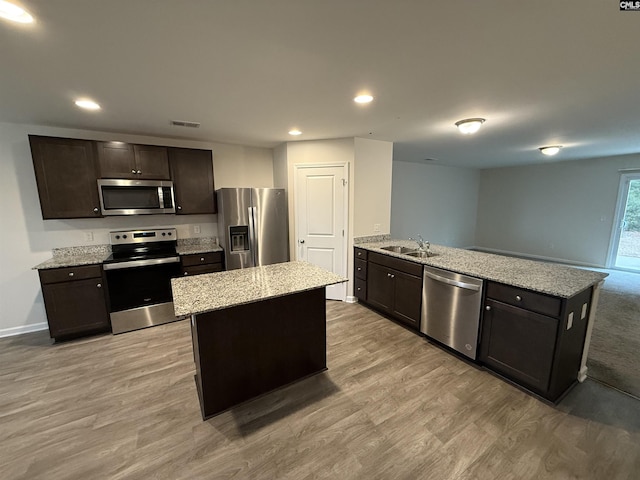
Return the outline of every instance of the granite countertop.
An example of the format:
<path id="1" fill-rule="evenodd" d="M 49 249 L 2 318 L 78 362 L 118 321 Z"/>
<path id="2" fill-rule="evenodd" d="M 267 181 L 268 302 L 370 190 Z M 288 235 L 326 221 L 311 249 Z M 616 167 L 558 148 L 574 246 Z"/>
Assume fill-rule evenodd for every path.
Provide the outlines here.
<path id="1" fill-rule="evenodd" d="M 277 264 L 172 279 L 172 286 L 175 312 L 177 316 L 192 315 L 259 301 L 345 282 L 347 279 L 314 265 L 304 262 L 287 262 Z"/>
<path id="2" fill-rule="evenodd" d="M 36 270 L 79 266 L 84 265 L 101 264 L 110 256 L 111 252 L 110 245 L 96 245 L 94 246 L 84 246 L 60 248 L 53 248 L 53 258 L 52 258 L 31 268 Z"/>
<path id="3" fill-rule="evenodd" d="M 33 267 L 34 270 L 70 267 L 103 263 L 111 254 L 111 246 L 107 244 L 57 248 L 52 249 L 53 257 Z M 196 238 L 178 239 L 177 244 L 176 251 L 178 255 L 183 255 L 224 251 L 218 244 L 215 238 L 211 237 Z"/>
<path id="4" fill-rule="evenodd" d="M 404 240 L 385 240 L 387 241 L 360 243 L 355 246 L 363 249 L 451 271 L 547 294 L 564 298 L 569 298 L 604 279 L 608 274 L 591 270 L 538 261 L 523 259 L 432 244 L 430 249 L 434 256 L 422 259 L 380 249 L 385 246 L 398 245 L 417 249 L 416 242 Z"/>
<path id="5" fill-rule="evenodd" d="M 215 238 L 210 238 L 205 238 L 179 239 L 176 250 L 179 255 L 183 255 L 214 252 L 221 252 L 223 250 L 218 244 Z"/>

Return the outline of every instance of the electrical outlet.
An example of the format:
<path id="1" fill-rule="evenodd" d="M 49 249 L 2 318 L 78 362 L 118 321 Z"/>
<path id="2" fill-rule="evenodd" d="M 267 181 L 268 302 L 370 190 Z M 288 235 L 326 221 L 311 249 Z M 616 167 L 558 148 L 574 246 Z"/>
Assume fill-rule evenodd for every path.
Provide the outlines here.
<path id="1" fill-rule="evenodd" d="M 194 225 L 193 227 L 193 231 L 195 234 L 199 234 L 201 233 L 201 229 L 200 225 Z"/>
<path id="2" fill-rule="evenodd" d="M 84 240 L 88 242 L 92 242 L 94 241 L 94 237 L 93 232 L 89 231 L 85 232 L 84 233 Z"/>
<path id="3" fill-rule="evenodd" d="M 380 232 L 380 227 L 382 226 L 378 223 L 377 223 L 373 225 L 373 230 L 374 234 L 376 232 Z"/>

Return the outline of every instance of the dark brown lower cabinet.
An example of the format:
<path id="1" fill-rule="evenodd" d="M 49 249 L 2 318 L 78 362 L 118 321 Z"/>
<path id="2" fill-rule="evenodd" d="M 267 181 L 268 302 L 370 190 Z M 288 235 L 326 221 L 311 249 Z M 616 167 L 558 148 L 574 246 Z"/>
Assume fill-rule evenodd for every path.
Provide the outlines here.
<path id="1" fill-rule="evenodd" d="M 592 288 L 587 289 L 568 299 L 555 297 L 492 282 L 487 282 L 482 325 L 479 360 L 490 369 L 535 393 L 553 402 L 559 401 L 572 385 L 576 384 L 581 361 L 591 300 Z"/>
<path id="2" fill-rule="evenodd" d="M 558 327 L 558 320 L 526 310 L 514 307 L 497 301 L 487 300 L 485 304 L 483 335 L 481 345 L 481 359 L 489 366 L 498 371 L 507 375 L 525 386 L 544 393 L 548 388 Z"/>
<path id="3" fill-rule="evenodd" d="M 372 306 L 388 314 L 402 322 L 416 329 L 419 328 L 421 311 L 422 289 L 421 265 L 415 264 L 391 257 L 370 253 L 367 265 L 367 282 L 366 302 Z M 408 263 L 411 273 L 400 270 Z M 380 256 L 387 265 L 374 262 Z M 391 264 L 398 268 L 392 268 L 387 264 Z"/>
<path id="4" fill-rule="evenodd" d="M 182 275 L 193 275 L 218 272 L 224 270 L 224 252 L 205 252 L 207 253 L 190 254 L 181 256 Z"/>
<path id="5" fill-rule="evenodd" d="M 42 270 L 39 272 L 50 334 L 56 341 L 103 332 L 110 331 L 110 326 L 101 266 L 96 265 Z"/>

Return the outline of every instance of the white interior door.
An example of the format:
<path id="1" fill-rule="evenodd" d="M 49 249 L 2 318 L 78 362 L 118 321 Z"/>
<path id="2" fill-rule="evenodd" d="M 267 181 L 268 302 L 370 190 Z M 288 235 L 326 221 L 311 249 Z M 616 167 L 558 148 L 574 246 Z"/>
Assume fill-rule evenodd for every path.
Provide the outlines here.
<path id="1" fill-rule="evenodd" d="M 296 166 L 295 190 L 296 234 L 296 258 L 319 266 L 335 273 L 346 277 L 347 262 L 346 255 L 347 216 L 346 212 L 347 200 L 347 165 L 331 166 Z M 346 283 L 326 287 L 327 299 L 345 300 Z"/>

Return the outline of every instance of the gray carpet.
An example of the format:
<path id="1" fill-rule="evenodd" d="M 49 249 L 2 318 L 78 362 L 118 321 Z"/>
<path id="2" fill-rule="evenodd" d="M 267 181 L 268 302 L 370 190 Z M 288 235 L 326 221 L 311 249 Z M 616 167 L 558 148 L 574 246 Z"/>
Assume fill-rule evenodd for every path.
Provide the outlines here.
<path id="1" fill-rule="evenodd" d="M 609 273 L 600 295 L 587 363 L 589 377 L 640 398 L 640 274 L 611 270 L 601 270 Z"/>

